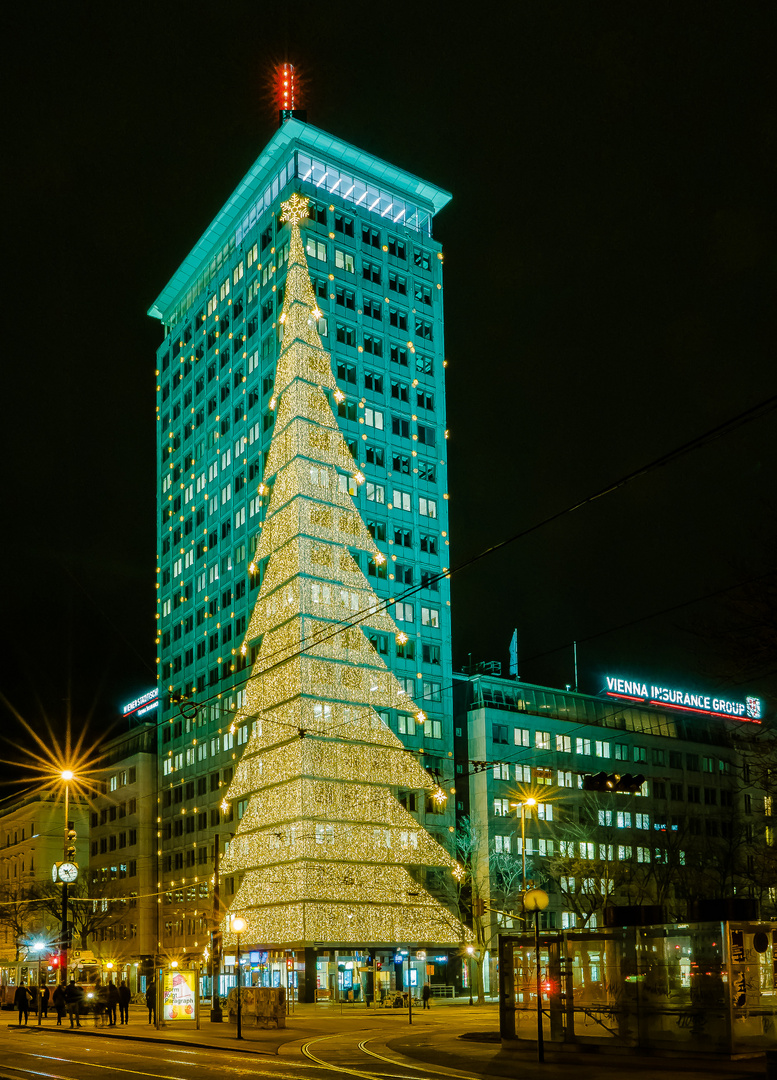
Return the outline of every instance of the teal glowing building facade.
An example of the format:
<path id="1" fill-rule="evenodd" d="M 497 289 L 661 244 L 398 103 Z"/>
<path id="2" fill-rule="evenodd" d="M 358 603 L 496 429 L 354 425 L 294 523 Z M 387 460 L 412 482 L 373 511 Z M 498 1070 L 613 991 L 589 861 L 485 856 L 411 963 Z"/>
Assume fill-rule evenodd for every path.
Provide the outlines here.
<path id="1" fill-rule="evenodd" d="M 240 653 L 262 574 L 252 562 L 266 502 L 260 489 L 274 421 L 273 390 L 290 230 L 280 222 L 280 205 L 294 190 L 311 197 L 311 217 L 303 229 L 308 265 L 321 313 L 319 331 L 344 399 L 336 405 L 340 427 L 366 482 L 352 487 L 358 509 L 386 560 L 382 566 L 361 557 L 361 567 L 380 597 L 394 600 L 391 611 L 407 642 L 375 633 L 372 643 L 428 715 L 425 725 L 408 730 L 401 714 L 385 717 L 396 733 L 443 782 L 453 778 L 452 679 L 449 583 L 435 577 L 449 565 L 441 246 L 432 238 L 432 220 L 451 198 L 445 191 L 292 117 L 281 126 L 149 310 L 164 326 L 157 362 L 159 765 L 159 823 L 160 951 L 201 953 L 214 923 L 213 862 L 235 831 L 240 807 L 227 807 L 223 797 L 242 749 L 229 717 L 241 702 L 253 655 Z M 400 800 L 449 848 L 453 806 L 422 805 L 416 792 L 399 792 Z M 220 882 L 225 905 L 238 882 Z"/>

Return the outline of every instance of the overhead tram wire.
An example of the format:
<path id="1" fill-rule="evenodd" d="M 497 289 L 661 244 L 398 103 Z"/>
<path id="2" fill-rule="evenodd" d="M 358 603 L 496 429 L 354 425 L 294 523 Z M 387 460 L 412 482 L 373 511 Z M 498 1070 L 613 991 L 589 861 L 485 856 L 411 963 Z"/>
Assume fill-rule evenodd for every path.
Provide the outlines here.
<path id="1" fill-rule="evenodd" d="M 302 645 L 299 650 L 265 667 L 259 672 L 252 672 L 234 684 L 234 689 L 254 678 L 263 676 L 290 661 L 305 654 L 313 645 L 320 645 L 346 630 L 360 625 L 377 613 L 385 611 L 393 604 L 411 597 L 430 584 L 459 573 L 485 558 L 505 548 L 519 540 L 623 487 L 637 479 L 675 461 L 693 451 L 701 448 L 744 425 L 767 415 L 777 408 L 777 394 L 768 398 L 632 471 L 594 493 L 558 511 L 490 546 L 453 567 L 441 572 L 357 615 L 354 619 L 338 623 L 325 635 L 316 635 L 316 640 Z M 208 695 L 195 706 L 200 708 L 221 697 L 221 693 Z M 179 711 L 186 702 L 195 703 L 188 698 L 179 703 Z M 283 653 L 280 649 L 266 659 Z"/>

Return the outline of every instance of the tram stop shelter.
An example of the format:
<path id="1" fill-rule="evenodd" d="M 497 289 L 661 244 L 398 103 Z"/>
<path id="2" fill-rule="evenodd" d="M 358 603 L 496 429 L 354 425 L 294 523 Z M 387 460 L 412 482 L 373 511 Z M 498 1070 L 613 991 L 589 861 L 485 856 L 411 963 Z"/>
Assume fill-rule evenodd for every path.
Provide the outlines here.
<path id="1" fill-rule="evenodd" d="M 754 1055 L 777 1049 L 777 922 L 708 921 L 683 924 L 663 924 L 540 932 L 539 955 L 544 1040 L 548 1050 L 582 1048 L 645 1054 L 667 1052 L 717 1055 L 723 1057 Z M 500 936 L 500 1032 L 504 1049 L 524 1047 L 538 1039 L 536 945 L 534 932 Z"/>

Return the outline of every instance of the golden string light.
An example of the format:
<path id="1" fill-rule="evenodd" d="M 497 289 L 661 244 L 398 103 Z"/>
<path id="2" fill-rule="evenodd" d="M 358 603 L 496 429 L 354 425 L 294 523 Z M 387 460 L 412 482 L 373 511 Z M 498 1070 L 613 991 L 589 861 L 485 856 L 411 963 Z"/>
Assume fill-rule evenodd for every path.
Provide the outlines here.
<path id="1" fill-rule="evenodd" d="M 230 941 L 230 917 L 238 915 L 247 921 L 241 940 L 258 946 L 311 941 L 394 945 L 413 940 L 453 946 L 470 939 L 469 931 L 417 882 L 408 867 L 453 867 L 451 856 L 396 799 L 395 788 L 422 790 L 439 806 L 441 790 L 380 716 L 381 710 L 396 710 L 422 724 L 426 719 L 366 636 L 376 630 L 406 640 L 350 552 L 366 551 L 376 564 L 386 562 L 350 497 L 349 480 L 364 481 L 340 432 L 330 402 L 342 400 L 317 329 L 318 312 L 298 223 L 307 217 L 308 200 L 296 194 L 282 205 L 282 219 L 292 224 L 282 323 L 283 338 L 274 387 L 275 423 L 261 490 L 269 492 L 269 503 L 249 572 L 264 566 L 263 580 L 240 651 L 252 648 L 253 668 L 234 722 L 236 730 L 250 723 L 251 731 L 225 799 L 238 807 L 239 828 L 220 864 L 221 872 L 241 879 L 223 926 L 225 944 Z"/>

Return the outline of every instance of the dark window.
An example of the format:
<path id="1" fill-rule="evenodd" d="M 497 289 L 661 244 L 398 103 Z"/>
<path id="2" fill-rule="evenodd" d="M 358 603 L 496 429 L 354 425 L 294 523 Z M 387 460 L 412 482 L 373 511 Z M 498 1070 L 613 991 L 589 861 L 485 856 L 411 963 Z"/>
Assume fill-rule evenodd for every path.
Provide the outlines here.
<path id="1" fill-rule="evenodd" d="M 408 475 L 410 474 L 410 459 L 406 456 L 394 454 L 396 455 L 392 455 L 392 470 Z"/>
<path id="2" fill-rule="evenodd" d="M 363 348 L 366 353 L 379 357 L 383 357 L 383 343 L 381 338 L 365 333 L 363 337 Z"/>
<path id="3" fill-rule="evenodd" d="M 409 422 L 408 420 L 396 417 L 392 417 L 392 434 L 406 438 L 410 438 Z"/>
<path id="4" fill-rule="evenodd" d="M 436 436 L 435 429 L 427 425 L 424 425 L 419 423 L 417 427 L 418 441 L 421 444 L 432 447 L 436 445 Z"/>
<path id="5" fill-rule="evenodd" d="M 362 264 L 362 274 L 363 280 L 379 285 L 381 282 L 381 270 L 379 265 L 373 264 L 365 260 Z"/>
<path id="6" fill-rule="evenodd" d="M 385 455 L 383 447 L 377 447 L 367 444 L 365 448 L 365 457 L 367 462 L 382 468 L 385 467 Z"/>
<path id="7" fill-rule="evenodd" d="M 365 390 L 370 390 L 377 394 L 383 394 L 383 375 L 373 372 L 365 371 L 364 378 L 364 382 Z"/>
<path id="8" fill-rule="evenodd" d="M 344 399 L 338 403 L 337 410 L 339 416 L 348 420 L 356 421 L 357 417 L 357 405 L 355 401 Z"/>
<path id="9" fill-rule="evenodd" d="M 380 247 L 380 235 L 379 231 L 368 226 L 362 226 L 362 243 L 369 246 L 379 249 Z"/>
<path id="10" fill-rule="evenodd" d="M 354 220 L 339 213 L 335 213 L 335 232 L 338 232 L 346 236 L 354 237 Z"/>
<path id="11" fill-rule="evenodd" d="M 336 338 L 337 342 L 355 347 L 355 333 L 354 329 L 344 324 L 338 323 L 336 325 Z"/>
<path id="12" fill-rule="evenodd" d="M 350 310 L 355 310 L 355 293 L 351 290 L 347 289 L 342 286 L 337 286 L 335 292 L 336 304 Z"/>

